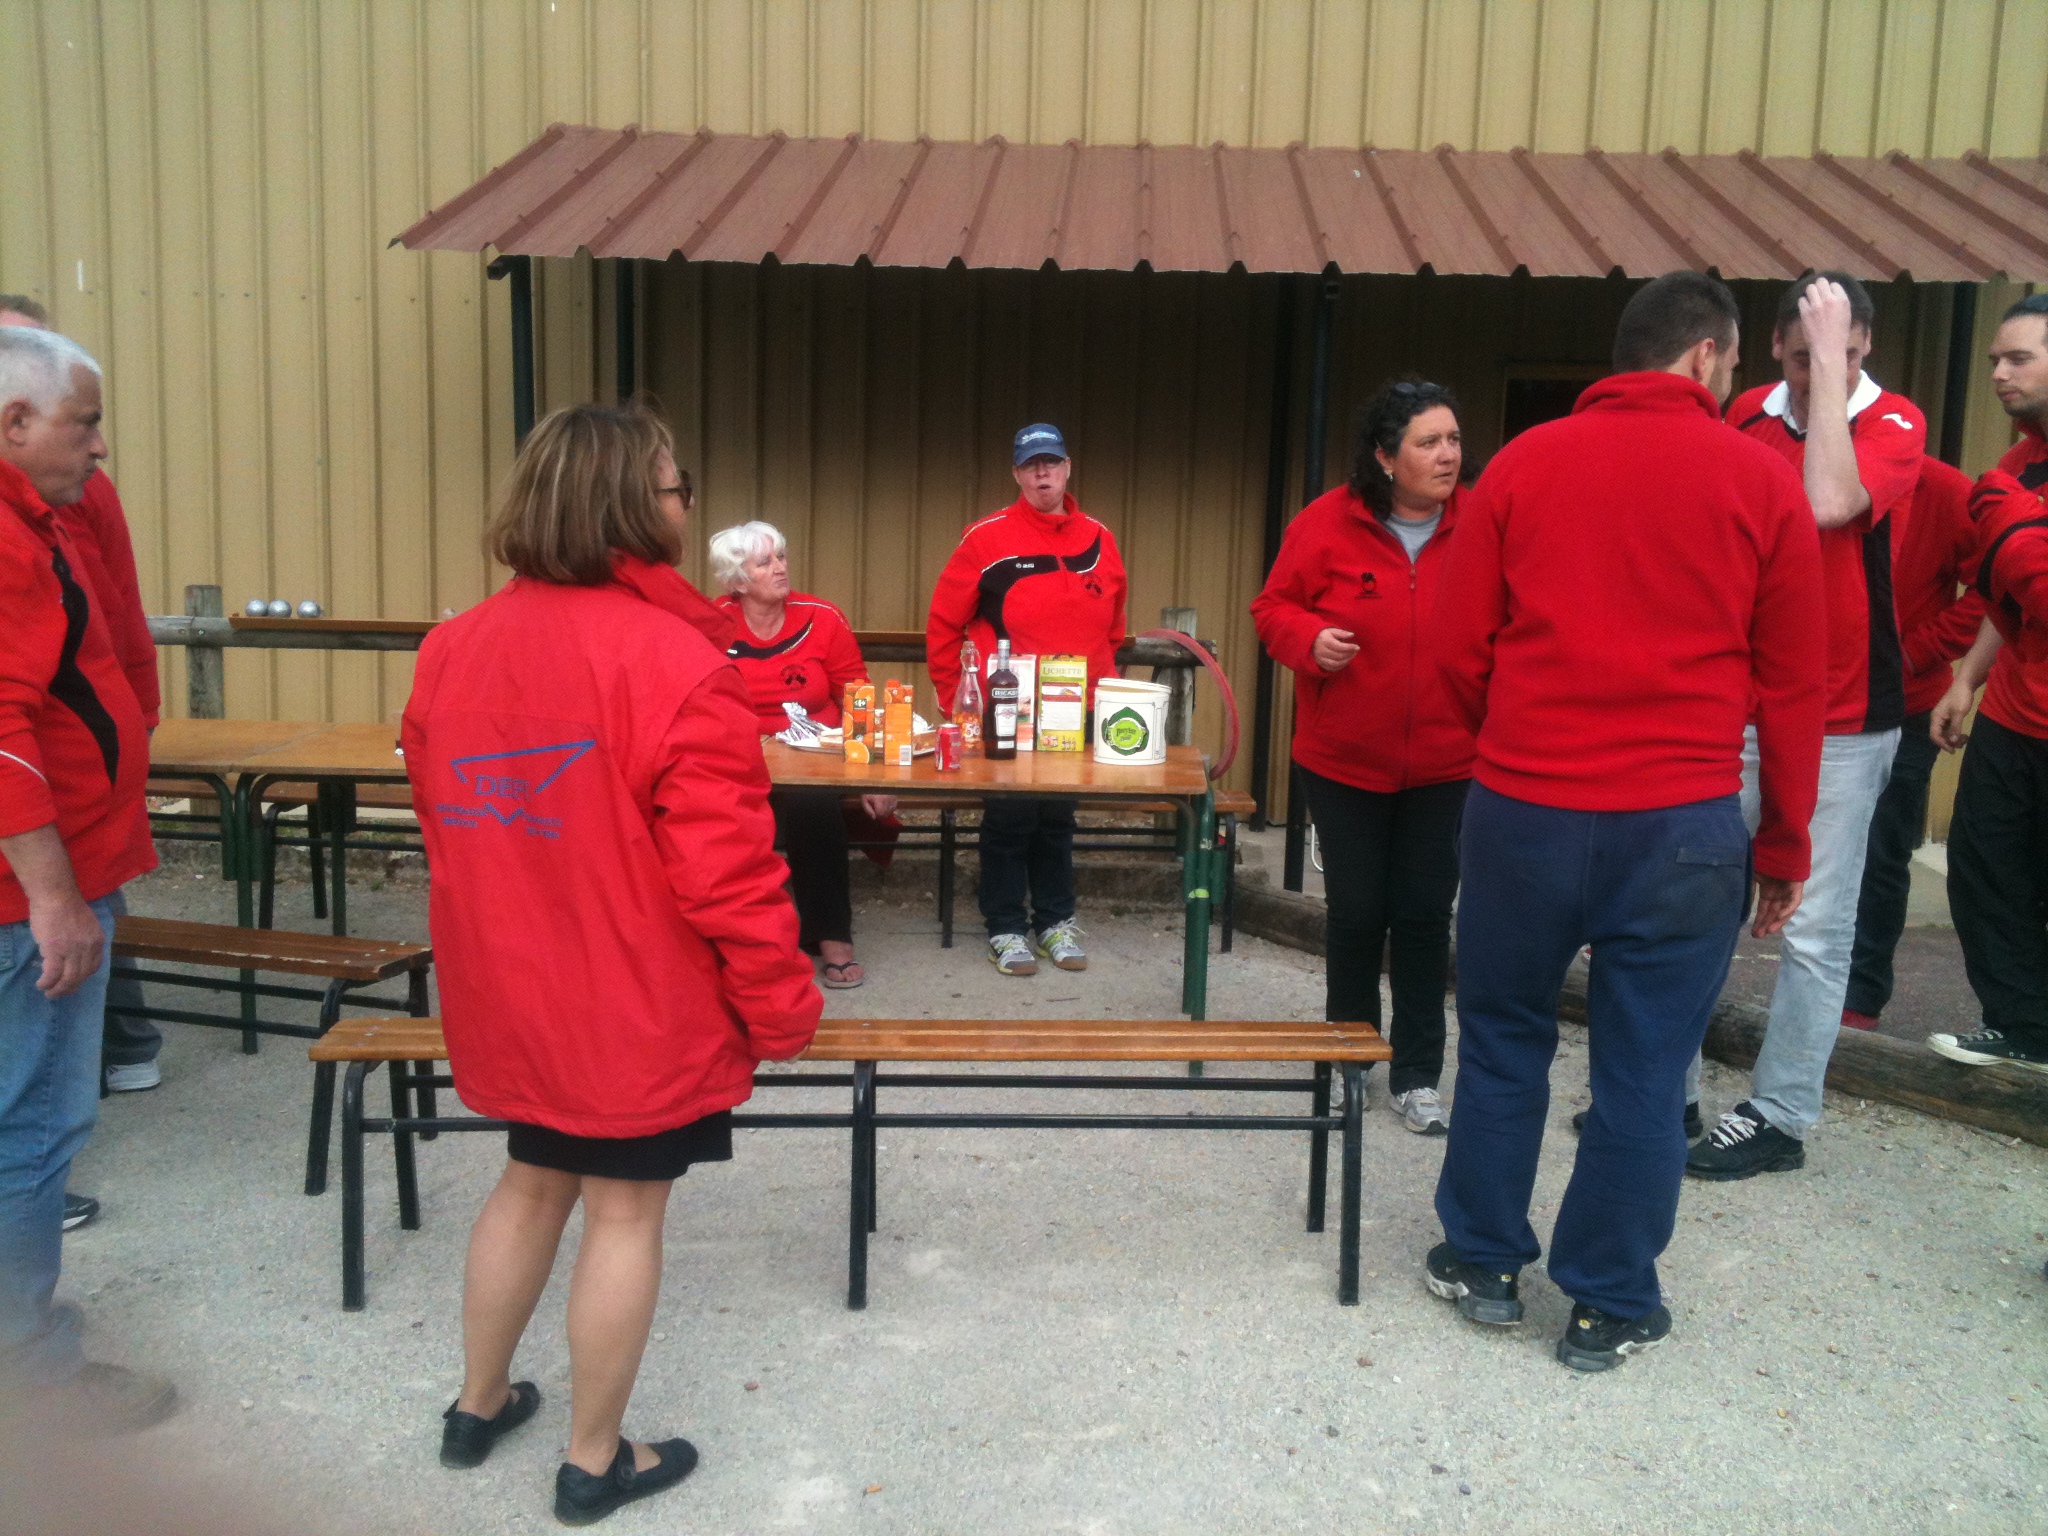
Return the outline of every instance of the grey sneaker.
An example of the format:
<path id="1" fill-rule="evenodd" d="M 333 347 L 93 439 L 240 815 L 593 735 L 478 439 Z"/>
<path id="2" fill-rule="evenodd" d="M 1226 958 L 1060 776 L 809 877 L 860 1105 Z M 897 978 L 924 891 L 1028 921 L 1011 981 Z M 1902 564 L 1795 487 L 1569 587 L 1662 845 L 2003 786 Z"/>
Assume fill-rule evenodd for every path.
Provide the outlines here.
<path id="1" fill-rule="evenodd" d="M 1419 1087 L 1389 1096 L 1388 1107 L 1402 1116 L 1404 1125 L 1411 1132 L 1431 1136 L 1445 1136 L 1448 1132 L 1448 1119 L 1437 1090 L 1429 1087 Z"/>
<path id="2" fill-rule="evenodd" d="M 1030 944 L 1024 934 L 1000 934 L 989 937 L 988 957 L 999 972 L 1009 976 L 1030 976 L 1036 974 L 1037 966 Z"/>
<path id="3" fill-rule="evenodd" d="M 1085 970 L 1089 962 L 1080 942 L 1083 934 L 1077 922 L 1071 919 L 1047 929 L 1036 937 L 1035 944 L 1036 951 L 1062 970 L 1075 971 Z"/>
<path id="4" fill-rule="evenodd" d="M 145 1091 L 161 1086 L 162 1078 L 160 1067 L 154 1059 L 145 1062 L 110 1065 L 105 1070 L 105 1085 L 109 1093 Z"/>

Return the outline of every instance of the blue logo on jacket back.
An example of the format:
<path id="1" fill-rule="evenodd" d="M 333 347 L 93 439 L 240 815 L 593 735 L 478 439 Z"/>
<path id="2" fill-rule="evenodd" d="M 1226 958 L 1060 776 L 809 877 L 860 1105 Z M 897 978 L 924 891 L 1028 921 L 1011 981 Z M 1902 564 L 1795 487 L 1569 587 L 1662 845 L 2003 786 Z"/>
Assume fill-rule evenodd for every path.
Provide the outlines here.
<path id="1" fill-rule="evenodd" d="M 473 827 L 485 824 L 487 819 L 505 827 L 521 823 L 533 836 L 558 837 L 563 820 L 538 813 L 533 802 L 553 785 L 572 764 L 596 747 L 594 739 L 451 758 L 447 766 L 473 799 L 472 803 L 438 802 L 436 808 L 444 827 Z"/>

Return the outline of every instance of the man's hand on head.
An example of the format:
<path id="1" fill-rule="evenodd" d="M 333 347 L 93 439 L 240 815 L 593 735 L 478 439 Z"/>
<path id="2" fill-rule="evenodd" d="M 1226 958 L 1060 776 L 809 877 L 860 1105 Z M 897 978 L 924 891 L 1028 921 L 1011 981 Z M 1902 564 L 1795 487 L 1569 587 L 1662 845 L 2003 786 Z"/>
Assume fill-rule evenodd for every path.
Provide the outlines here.
<path id="1" fill-rule="evenodd" d="M 1850 385 L 1847 362 L 1853 325 L 1850 301 L 1844 289 L 1830 279 L 1811 283 L 1798 299 L 1801 327 L 1808 345 L 1815 381 L 1820 382 L 1823 376 L 1841 383 L 1845 397 Z"/>

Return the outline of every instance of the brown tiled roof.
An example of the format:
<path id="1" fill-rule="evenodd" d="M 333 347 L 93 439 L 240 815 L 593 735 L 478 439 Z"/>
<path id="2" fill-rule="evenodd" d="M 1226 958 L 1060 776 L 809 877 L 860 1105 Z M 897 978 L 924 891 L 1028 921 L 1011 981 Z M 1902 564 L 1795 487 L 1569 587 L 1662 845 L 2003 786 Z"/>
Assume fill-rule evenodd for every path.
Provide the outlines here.
<path id="1" fill-rule="evenodd" d="M 1728 278 L 1788 278 L 1809 267 L 1841 268 L 1866 278 L 2048 280 L 2048 166 L 2039 160 L 1869 158 L 1643 154 L 1276 149 L 942 143 L 658 133 L 559 126 L 398 237 L 408 248 L 608 257 L 848 265 L 864 258 L 879 266 L 1122 269 L 1387 272 L 1592 276 L 1712 267 Z"/>

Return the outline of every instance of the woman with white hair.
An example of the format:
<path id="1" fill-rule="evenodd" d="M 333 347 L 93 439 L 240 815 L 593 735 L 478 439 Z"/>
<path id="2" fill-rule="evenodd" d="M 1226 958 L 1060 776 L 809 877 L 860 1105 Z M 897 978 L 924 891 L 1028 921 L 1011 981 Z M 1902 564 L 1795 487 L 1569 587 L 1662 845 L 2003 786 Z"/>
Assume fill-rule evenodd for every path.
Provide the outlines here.
<path id="1" fill-rule="evenodd" d="M 723 594 L 716 602 L 736 619 L 736 637 L 726 652 L 738 666 L 764 735 L 787 727 L 786 703 L 800 704 L 811 719 L 827 727 L 841 724 L 840 701 L 845 683 L 870 681 L 848 621 L 836 605 L 791 589 L 786 538 L 769 522 L 750 521 L 716 533 L 709 542 L 711 584 Z M 779 837 L 791 869 L 791 889 L 800 918 L 800 947 L 822 958 L 821 985 L 835 990 L 860 986 L 866 977 L 852 946 L 848 863 L 849 837 L 838 791 L 778 787 L 770 794 Z M 881 819 L 894 812 L 895 796 L 865 795 L 861 803 L 870 818 Z"/>

